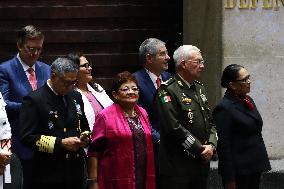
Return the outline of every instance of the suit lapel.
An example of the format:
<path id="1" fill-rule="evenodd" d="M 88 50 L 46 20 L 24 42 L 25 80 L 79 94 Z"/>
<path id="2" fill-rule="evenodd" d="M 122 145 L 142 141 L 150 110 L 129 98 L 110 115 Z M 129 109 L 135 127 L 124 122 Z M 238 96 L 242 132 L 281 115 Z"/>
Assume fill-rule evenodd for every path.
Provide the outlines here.
<path id="1" fill-rule="evenodd" d="M 67 113 L 67 109 L 64 104 L 63 99 L 61 97 L 63 96 L 59 96 L 55 94 L 54 93 L 47 85 L 47 84 L 44 85 L 46 97 L 47 103 L 50 107 L 51 110 L 54 111 L 58 111 L 60 117 L 61 116 L 65 116 Z"/>
<path id="2" fill-rule="evenodd" d="M 166 76 L 165 72 L 162 72 L 161 75 L 163 83 L 164 82 L 168 80 L 168 78 Z"/>
<path id="3" fill-rule="evenodd" d="M 153 94 L 155 94 L 156 90 L 156 89 L 150 77 L 144 68 L 141 73 L 142 75 L 144 85 L 148 88 L 146 89 Z"/>
<path id="4" fill-rule="evenodd" d="M 43 86 L 44 82 L 45 82 L 43 78 L 44 78 L 43 73 L 41 67 L 37 62 L 35 65 L 35 70 L 37 82 L 37 88 L 40 88 L 38 87 Z"/>
<path id="5" fill-rule="evenodd" d="M 75 115 L 73 114 L 77 111 L 76 109 L 75 102 L 78 107 L 79 103 L 80 102 L 76 102 L 76 100 L 74 100 L 71 96 L 69 92 L 68 96 L 67 94 L 65 98 L 66 98 L 66 99 L 68 111 L 68 115 Z"/>
<path id="6" fill-rule="evenodd" d="M 46 92 L 47 103 L 50 107 L 50 111 L 55 112 L 53 111 L 57 111 L 58 116 L 58 120 L 57 120 L 60 125 L 64 125 L 64 127 L 67 127 L 73 123 L 75 123 L 75 120 L 73 119 L 78 119 L 77 117 L 73 116 L 73 115 L 77 114 L 76 105 L 75 107 L 75 101 L 73 99 L 71 94 L 66 95 L 65 98 L 67 105 L 68 106 L 65 106 L 62 98 L 63 98 L 63 96 L 59 96 L 54 94 L 49 87 L 48 87 L 47 84 L 44 85 Z M 80 102 L 76 102 L 78 105 L 79 103 Z M 77 120 L 76 124 L 78 122 Z"/>
<path id="7" fill-rule="evenodd" d="M 237 103 L 235 104 L 237 109 L 242 112 L 250 116 L 251 117 L 255 118 L 256 119 L 260 119 L 260 115 L 255 106 L 253 110 L 249 110 L 244 106 L 240 103 Z"/>
<path id="8" fill-rule="evenodd" d="M 197 96 L 196 95 L 196 91 L 192 88 L 194 87 L 189 88 L 189 87 L 179 75 L 176 75 L 175 78 L 177 81 L 180 87 L 181 87 L 185 90 L 183 90 L 185 96 L 186 95 L 188 97 L 189 97 L 195 101 L 199 104 L 200 103 Z"/>
<path id="9" fill-rule="evenodd" d="M 236 109 L 253 118 L 258 120 L 262 118 L 261 117 L 254 103 L 254 108 L 253 110 L 249 110 L 236 98 L 232 96 L 227 93 L 226 92 L 225 96 L 228 100 L 229 99 Z"/>
<path id="10" fill-rule="evenodd" d="M 31 93 L 32 89 L 31 85 L 23 68 L 23 67 L 17 57 L 15 57 L 16 61 L 14 62 L 16 62 L 15 69 L 15 73 L 16 71 L 15 75 L 19 77 L 20 81 L 29 93 L 30 91 Z"/>

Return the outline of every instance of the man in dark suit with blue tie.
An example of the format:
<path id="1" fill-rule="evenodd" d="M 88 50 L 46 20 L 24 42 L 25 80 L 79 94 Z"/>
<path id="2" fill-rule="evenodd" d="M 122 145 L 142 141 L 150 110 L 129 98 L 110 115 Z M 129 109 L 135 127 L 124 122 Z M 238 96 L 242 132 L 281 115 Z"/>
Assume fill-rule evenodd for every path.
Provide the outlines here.
<path id="1" fill-rule="evenodd" d="M 144 108 L 147 112 L 149 116 L 150 122 L 152 129 L 153 138 L 154 142 L 154 149 L 156 169 L 156 183 L 158 189 L 159 169 L 159 158 L 158 154 L 159 150 L 159 142 L 160 138 L 159 131 L 160 127 L 159 126 L 159 120 L 157 112 L 154 108 L 153 103 L 155 97 L 156 91 L 159 87 L 162 82 L 168 80 L 171 76 L 171 74 L 165 71 L 168 69 L 168 62 L 170 58 L 168 55 L 168 51 L 164 42 L 158 39 L 154 38 L 148 38 L 140 45 L 139 50 L 139 57 L 142 64 L 143 68 L 134 73 L 135 76 L 138 82 L 139 92 L 140 97 L 138 104 Z"/>
<path id="2" fill-rule="evenodd" d="M 40 55 L 43 47 L 44 37 L 41 31 L 31 25 L 23 27 L 18 34 L 17 46 L 19 51 L 17 55 L 13 58 L 7 61 L 0 64 L 0 90 L 7 105 L 6 108 L 9 121 L 11 126 L 12 132 L 12 152 L 16 153 L 20 158 L 23 169 L 24 182 L 23 185 L 24 189 L 29 188 L 29 181 L 33 178 L 29 178 L 30 172 L 33 172 L 30 166 L 30 160 L 33 155 L 33 151 L 25 146 L 20 142 L 18 134 L 18 130 L 21 125 L 18 125 L 19 116 L 19 112 L 22 102 L 23 97 L 30 93 L 32 91 L 44 85 L 45 81 L 50 77 L 50 67 L 42 62 L 38 61 Z"/>

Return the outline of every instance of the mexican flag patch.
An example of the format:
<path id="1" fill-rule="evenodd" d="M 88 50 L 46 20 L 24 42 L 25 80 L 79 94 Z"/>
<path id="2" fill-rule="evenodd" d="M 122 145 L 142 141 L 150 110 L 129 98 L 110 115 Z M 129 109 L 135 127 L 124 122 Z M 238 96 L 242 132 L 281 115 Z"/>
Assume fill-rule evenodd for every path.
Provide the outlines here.
<path id="1" fill-rule="evenodd" d="M 163 96 L 165 97 L 161 97 L 161 100 L 162 104 L 166 103 L 171 101 L 171 100 L 170 96 Z"/>

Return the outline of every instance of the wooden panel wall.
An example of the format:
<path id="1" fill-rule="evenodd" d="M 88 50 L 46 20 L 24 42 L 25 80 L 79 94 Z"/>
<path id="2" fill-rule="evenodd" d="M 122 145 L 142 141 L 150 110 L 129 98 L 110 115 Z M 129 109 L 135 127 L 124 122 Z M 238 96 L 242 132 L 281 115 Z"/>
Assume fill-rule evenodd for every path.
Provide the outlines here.
<path id="1" fill-rule="evenodd" d="M 97 78 L 98 82 L 108 89 L 110 85 L 110 80 L 116 73 L 126 70 L 133 72 L 139 68 L 138 57 L 137 53 L 140 43 L 145 39 L 149 37 L 156 37 L 166 42 L 171 56 L 175 47 L 180 45 L 182 40 L 182 1 L 172 0 L 39 0 L 35 1 L 15 0 L 0 0 L 0 60 L 1 62 L 10 58 L 17 52 L 16 43 L 17 31 L 25 25 L 32 24 L 41 29 L 44 33 L 46 37 L 41 59 L 49 64 L 58 56 L 63 56 L 72 51 L 83 51 L 94 64 L 93 74 Z M 171 63 L 170 71 L 173 71 L 173 63 Z"/>

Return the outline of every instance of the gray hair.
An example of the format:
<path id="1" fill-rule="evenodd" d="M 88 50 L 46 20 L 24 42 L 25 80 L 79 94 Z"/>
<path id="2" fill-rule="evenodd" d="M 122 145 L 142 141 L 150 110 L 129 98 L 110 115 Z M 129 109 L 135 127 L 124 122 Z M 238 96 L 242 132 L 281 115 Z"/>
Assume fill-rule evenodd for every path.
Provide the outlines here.
<path id="1" fill-rule="evenodd" d="M 57 58 L 51 65 L 51 72 L 54 73 L 58 74 L 61 77 L 63 77 L 65 73 L 70 72 L 78 72 L 79 68 L 80 67 L 71 60 L 67 58 Z"/>
<path id="2" fill-rule="evenodd" d="M 178 67 L 183 60 L 186 60 L 191 58 L 192 57 L 192 53 L 198 51 L 196 52 L 201 52 L 200 49 L 199 50 L 196 46 L 190 45 L 183 45 L 179 47 L 175 50 L 175 51 L 173 55 L 174 63 L 175 61 L 175 66 Z"/>
<path id="3" fill-rule="evenodd" d="M 146 55 L 149 54 L 150 54 L 154 55 L 158 53 L 158 49 L 157 46 L 160 45 L 165 45 L 165 42 L 162 41 L 156 38 L 149 38 L 142 42 L 142 43 L 139 48 L 139 58 L 141 63 L 144 64 L 146 59 Z"/>

